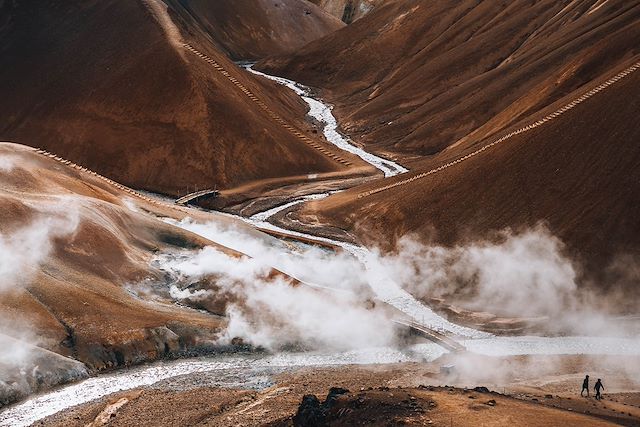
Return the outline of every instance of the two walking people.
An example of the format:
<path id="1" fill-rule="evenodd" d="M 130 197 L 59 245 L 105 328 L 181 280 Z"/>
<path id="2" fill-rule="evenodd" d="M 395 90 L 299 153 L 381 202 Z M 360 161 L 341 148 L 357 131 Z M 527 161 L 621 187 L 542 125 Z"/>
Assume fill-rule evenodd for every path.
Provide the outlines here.
<path id="1" fill-rule="evenodd" d="M 602 383 L 601 379 L 598 379 L 596 383 L 595 382 L 594 391 L 596 392 L 595 396 L 596 400 L 600 400 L 602 399 L 601 390 L 604 390 L 604 387 Z M 583 381 L 582 389 L 581 392 L 581 396 L 583 396 L 586 389 L 587 397 L 589 397 L 589 375 L 586 375 Z"/>

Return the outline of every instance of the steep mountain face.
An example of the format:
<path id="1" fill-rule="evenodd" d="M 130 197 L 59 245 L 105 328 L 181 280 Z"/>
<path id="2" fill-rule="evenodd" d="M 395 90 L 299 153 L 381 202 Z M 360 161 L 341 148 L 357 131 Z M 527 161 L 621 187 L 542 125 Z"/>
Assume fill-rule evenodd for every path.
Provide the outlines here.
<path id="1" fill-rule="evenodd" d="M 311 3 L 314 3 L 327 11 L 334 16 L 349 24 L 367 14 L 378 4 L 383 2 L 380 0 L 310 0 Z"/>
<path id="2" fill-rule="evenodd" d="M 519 129 L 526 129 L 492 146 L 497 137 L 488 138 L 472 146 L 460 144 L 432 159 L 421 162 L 408 174 L 353 189 L 307 207 L 300 215 L 304 220 L 337 225 L 358 234 L 363 240 L 390 248 L 402 236 L 414 234 L 428 240 L 450 244 L 492 237 L 495 232 L 510 228 L 516 230 L 534 227 L 541 221 L 567 245 L 567 252 L 584 267 L 585 284 L 590 279 L 596 285 L 625 291 L 632 301 L 637 301 L 637 267 L 640 263 L 640 198 L 640 152 L 637 116 L 640 109 L 640 55 L 635 55 L 613 73 L 608 73 L 551 106 L 540 115 L 521 122 L 506 131 L 506 136 Z M 598 88 L 603 89 L 587 98 L 583 96 Z M 613 77 L 618 79 L 607 86 Z"/>
<path id="3" fill-rule="evenodd" d="M 259 64 L 264 69 L 324 89 L 327 97 L 337 105 L 336 112 L 346 130 L 369 148 L 380 153 L 401 153 L 408 162 L 418 156 L 433 155 L 456 143 L 469 143 L 483 139 L 537 112 L 592 80 L 618 67 L 639 51 L 637 41 L 640 36 L 640 2 L 545 0 L 534 2 L 522 0 L 503 2 L 475 0 L 427 2 L 392 0 L 380 5 L 364 18 L 316 43 L 312 43 L 291 56 L 275 58 Z"/>
<path id="4" fill-rule="evenodd" d="M 287 53 L 341 28 L 345 25 L 338 19 L 316 6 L 300 0 L 249 0 L 221 1 L 193 0 L 174 0 L 168 3 L 177 5 L 176 10 L 180 10 L 180 4 L 233 60 L 255 60 L 266 56 Z"/>
<path id="5" fill-rule="evenodd" d="M 356 141 L 381 154 L 399 154 L 412 173 L 363 186 L 306 206 L 298 215 L 303 221 L 335 225 L 355 233 L 365 241 L 391 248 L 400 236 L 411 234 L 449 244 L 491 236 L 504 228 L 522 229 L 543 222 L 567 244 L 567 250 L 584 265 L 586 275 L 598 282 L 633 289 L 633 280 L 621 278 L 620 265 L 640 262 L 638 216 L 640 212 L 636 194 L 640 191 L 638 127 L 640 72 L 630 70 L 640 59 L 640 2 L 572 1 L 540 1 L 386 2 L 362 19 L 289 57 L 270 58 L 258 66 L 324 89 L 325 95 L 337 104 L 336 112 Z M 609 79 L 623 71 L 624 77 L 608 83 Z M 504 135 L 510 136 L 496 145 L 492 143 Z"/>
<path id="6" fill-rule="evenodd" d="M 304 121 L 306 106 L 288 90 L 256 78 L 235 66 L 216 46 L 202 24 L 177 2 L 170 2 L 170 7 L 158 0 L 132 1 L 72 1 L 50 0 L 39 2 L 16 0 L 0 2 L 0 90 L 2 94 L 0 138 L 41 147 L 134 187 L 174 195 L 182 195 L 196 188 L 227 188 L 250 181 L 340 170 L 343 166 L 313 147 L 274 120 L 274 115 L 313 138 L 312 127 Z M 325 22 L 333 30 L 335 21 L 319 19 L 317 14 L 300 18 L 311 20 L 317 36 Z M 184 2 L 193 8 L 193 13 L 209 11 L 231 13 L 230 9 L 206 8 L 202 3 Z M 185 42 L 206 55 L 213 64 L 184 47 Z M 260 30 L 283 24 L 276 17 L 286 15 L 283 11 Z M 296 2 L 278 2 L 282 9 Z M 227 36 L 220 31 L 219 40 Z M 239 2 L 223 2 L 238 6 Z"/>

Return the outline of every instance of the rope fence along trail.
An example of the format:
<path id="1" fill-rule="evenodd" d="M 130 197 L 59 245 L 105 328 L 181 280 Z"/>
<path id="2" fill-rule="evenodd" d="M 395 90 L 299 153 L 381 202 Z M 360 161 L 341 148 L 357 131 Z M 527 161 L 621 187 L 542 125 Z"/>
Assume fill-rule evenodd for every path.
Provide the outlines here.
<path id="1" fill-rule="evenodd" d="M 231 75 L 221 65 L 211 58 L 188 44 L 184 44 L 185 48 L 192 53 L 211 65 L 216 70 L 230 81 L 254 103 L 260 107 L 274 121 L 309 146 L 335 161 L 346 166 L 352 166 L 351 162 L 336 154 L 330 151 L 289 124 L 281 117 L 271 109 L 244 85 Z"/>
<path id="2" fill-rule="evenodd" d="M 34 149 L 36 153 L 52 159 L 62 164 L 95 177 L 118 189 L 147 202 L 158 206 L 165 207 L 187 213 L 187 210 L 158 200 L 153 199 L 138 192 L 128 187 L 95 172 L 87 168 L 60 157 L 43 149 L 35 148 Z"/>
<path id="3" fill-rule="evenodd" d="M 554 112 L 549 114 L 543 118 L 514 131 L 510 132 L 488 144 L 462 157 L 425 172 L 420 173 L 409 178 L 364 192 L 357 195 L 359 199 L 403 185 L 407 184 L 434 174 L 461 163 L 485 151 L 490 148 L 515 136 L 529 131 L 557 118 L 566 112 L 572 109 L 581 103 L 609 87 L 634 72 L 640 68 L 640 62 L 636 62 L 610 79 L 590 90 Z"/>

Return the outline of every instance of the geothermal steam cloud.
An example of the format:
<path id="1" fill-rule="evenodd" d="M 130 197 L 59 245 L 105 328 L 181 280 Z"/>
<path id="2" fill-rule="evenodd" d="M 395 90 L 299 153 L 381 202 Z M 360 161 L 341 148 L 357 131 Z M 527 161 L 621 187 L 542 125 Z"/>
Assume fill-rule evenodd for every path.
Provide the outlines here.
<path id="1" fill-rule="evenodd" d="M 265 246 L 262 258 L 232 257 L 211 247 L 200 250 L 196 255 L 185 260 L 164 259 L 162 268 L 196 281 L 206 277 L 215 277 L 216 291 L 230 295 L 227 311 L 229 323 L 224 339 L 228 341 L 235 337 L 240 337 L 255 345 L 276 349 L 285 345 L 301 345 L 308 348 L 317 348 L 341 350 L 392 345 L 395 338 L 392 324 L 382 311 L 368 308 L 363 298 L 352 292 L 329 290 L 305 285 L 295 286 L 282 276 L 273 276 L 271 266 L 283 260 L 271 257 L 275 254 Z M 325 257 L 313 250 L 302 255 L 298 261 L 309 267 L 310 271 L 320 271 Z M 187 289 L 180 291 L 174 290 L 171 296 L 189 298 L 206 298 L 207 294 L 200 290 L 193 292 Z M 336 279 L 345 274 L 343 270 L 337 272 Z M 339 265 L 345 261 L 336 259 L 332 262 Z M 258 241 L 246 241 L 251 245 L 257 245 Z"/>
<path id="2" fill-rule="evenodd" d="M 270 348 L 295 341 L 311 346 L 345 348 L 393 344 L 393 332 L 388 312 L 365 310 L 366 301 L 370 296 L 368 271 L 354 258 L 345 254 L 334 254 L 313 247 L 293 254 L 233 227 L 225 227 L 215 223 L 199 224 L 186 220 L 175 224 L 251 256 L 239 259 L 231 258 L 213 248 L 205 248 L 189 259 L 178 261 L 165 260 L 165 268 L 196 280 L 207 275 L 216 275 L 223 290 L 237 297 L 243 304 L 231 304 L 227 310 L 230 320 L 228 337 L 240 336 Z M 402 239 L 397 252 L 388 254 L 372 251 L 369 262 L 376 264 L 375 274 L 391 278 L 418 298 L 451 297 L 466 308 L 492 312 L 505 316 L 546 318 L 550 327 L 570 333 L 586 333 L 611 332 L 611 326 L 599 312 L 587 294 L 578 290 L 577 269 L 570 259 L 563 255 L 564 246 L 546 227 L 541 225 L 519 233 L 506 230 L 493 241 L 478 241 L 451 248 L 421 243 L 409 238 Z M 335 289 L 324 293 L 306 286 L 295 288 L 282 279 L 267 278 L 272 266 L 308 284 Z M 177 289 L 173 296 L 194 296 L 189 294 L 179 294 Z"/>
<path id="3" fill-rule="evenodd" d="M 75 212 L 54 207 L 51 210 L 36 212 L 36 218 L 27 226 L 13 230 L 0 229 L 0 297 L 19 288 L 26 287 L 30 284 L 41 265 L 47 260 L 52 250 L 54 239 L 75 233 L 78 223 L 78 217 Z M 31 347 L 25 345 L 16 339 L 11 339 L 2 335 L 13 337 L 33 344 L 37 343 L 37 337 L 28 325 L 5 316 L 0 316 L 0 358 L 5 368 L 22 366 L 28 363 L 31 355 L 30 351 Z"/>

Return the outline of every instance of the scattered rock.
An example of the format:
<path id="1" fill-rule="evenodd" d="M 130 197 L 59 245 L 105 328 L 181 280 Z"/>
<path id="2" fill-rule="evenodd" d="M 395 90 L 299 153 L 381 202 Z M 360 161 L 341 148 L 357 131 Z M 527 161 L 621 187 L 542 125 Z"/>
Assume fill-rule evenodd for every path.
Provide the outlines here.
<path id="1" fill-rule="evenodd" d="M 304 396 L 296 414 L 293 419 L 293 423 L 295 427 L 323 427 L 327 425 L 326 416 L 328 410 L 332 408 L 340 397 L 349 393 L 349 390 L 338 387 L 332 387 L 329 391 L 327 396 L 325 402 L 321 404 L 318 398 L 314 395 L 306 395 Z M 338 418 L 352 413 L 352 409 L 342 408 L 338 412 Z"/>
<path id="2" fill-rule="evenodd" d="M 300 405 L 296 414 L 293 419 L 293 425 L 296 427 L 322 427 L 326 426 L 326 419 L 324 411 L 318 399 L 315 395 L 305 395 Z"/>
<path id="3" fill-rule="evenodd" d="M 490 400 L 485 403 L 485 404 L 489 406 L 496 406 L 496 401 L 493 399 Z"/>
<path id="4" fill-rule="evenodd" d="M 116 415 L 119 410 L 129 402 L 129 398 L 122 398 L 114 403 L 107 405 L 103 411 L 95 418 L 93 422 L 89 423 L 86 427 L 99 427 L 107 425 Z"/>
<path id="5" fill-rule="evenodd" d="M 344 395 L 349 393 L 349 390 L 343 388 L 337 387 L 332 387 L 329 391 L 329 392 L 323 405 L 327 409 L 332 407 L 340 396 Z"/>
<path id="6" fill-rule="evenodd" d="M 243 338 L 239 337 L 233 337 L 231 341 L 231 345 L 236 346 L 240 346 L 244 345 L 244 341 Z"/>
<path id="7" fill-rule="evenodd" d="M 475 387 L 473 390 L 480 393 L 490 393 L 490 391 L 487 387 L 481 386 L 477 386 L 479 387 Z"/>

